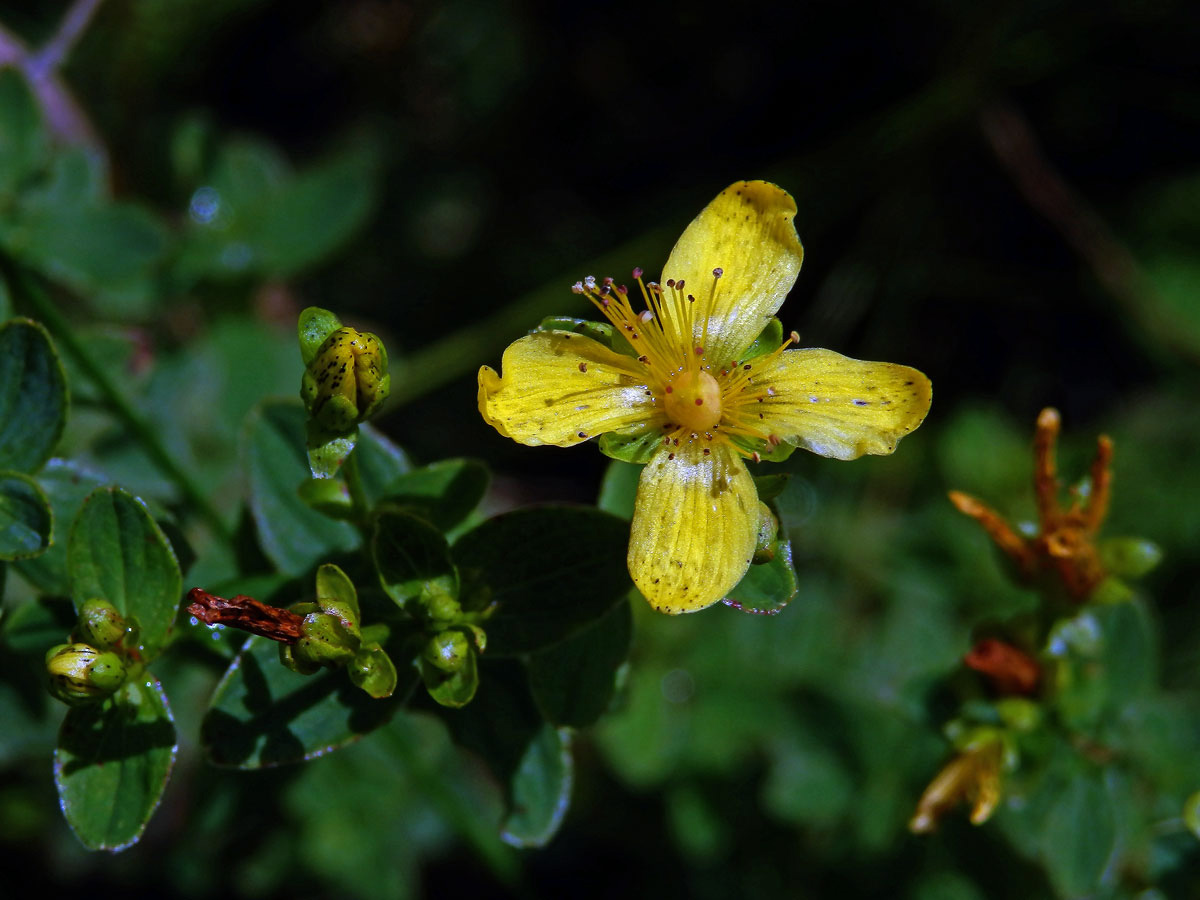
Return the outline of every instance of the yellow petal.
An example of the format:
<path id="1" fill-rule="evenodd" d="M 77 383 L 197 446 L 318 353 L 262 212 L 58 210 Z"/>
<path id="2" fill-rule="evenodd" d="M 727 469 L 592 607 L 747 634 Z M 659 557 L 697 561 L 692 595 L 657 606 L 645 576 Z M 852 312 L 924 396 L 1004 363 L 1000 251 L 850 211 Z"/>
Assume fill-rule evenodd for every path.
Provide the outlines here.
<path id="1" fill-rule="evenodd" d="M 804 254 L 792 220 L 797 210 L 793 198 L 780 187 L 761 181 L 734 183 L 714 199 L 687 228 L 672 251 L 663 272 L 664 287 L 668 279 L 685 281 L 684 294 L 694 295 L 693 336 L 697 346 L 703 346 L 708 360 L 719 366 L 729 362 L 749 347 L 784 301 L 797 278 Z M 719 278 L 713 276 L 714 268 L 723 270 Z"/>
<path id="2" fill-rule="evenodd" d="M 532 334 L 517 340 L 506 349 L 502 361 L 503 378 L 487 365 L 479 370 L 478 406 L 483 418 L 504 435 L 524 444 L 571 446 L 604 432 L 625 429 L 647 422 L 655 416 L 652 397 L 648 395 L 640 364 L 628 357 L 616 353 L 590 338 L 566 332 L 551 331 Z"/>
<path id="3" fill-rule="evenodd" d="M 770 387 L 769 395 L 756 409 L 764 415 L 759 426 L 786 441 L 823 456 L 849 460 L 865 454 L 885 455 L 894 452 L 897 442 L 920 425 L 930 408 L 932 387 L 928 378 L 916 369 L 896 364 L 855 360 L 828 350 L 814 348 L 783 351 L 775 365 L 761 374 L 761 383 Z"/>
<path id="4" fill-rule="evenodd" d="M 627 562 L 635 585 L 657 611 L 673 614 L 697 611 L 723 598 L 744 577 L 754 553 L 758 520 L 758 500 L 754 483 L 742 460 L 727 446 L 717 445 L 706 456 L 698 442 L 675 449 L 673 455 L 664 448 L 645 466 L 639 481 Z"/>

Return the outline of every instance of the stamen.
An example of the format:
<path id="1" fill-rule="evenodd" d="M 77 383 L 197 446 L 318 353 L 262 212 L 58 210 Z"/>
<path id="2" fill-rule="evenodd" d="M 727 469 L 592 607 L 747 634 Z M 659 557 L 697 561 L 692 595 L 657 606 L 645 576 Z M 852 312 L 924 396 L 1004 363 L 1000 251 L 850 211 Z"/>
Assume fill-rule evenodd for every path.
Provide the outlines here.
<path id="1" fill-rule="evenodd" d="M 720 267 L 715 267 L 712 271 L 714 278 L 720 278 L 723 274 L 723 269 Z"/>
<path id="2" fill-rule="evenodd" d="M 587 369 L 587 365 L 585 362 L 581 362 L 578 364 L 578 368 L 581 373 L 586 373 Z"/>

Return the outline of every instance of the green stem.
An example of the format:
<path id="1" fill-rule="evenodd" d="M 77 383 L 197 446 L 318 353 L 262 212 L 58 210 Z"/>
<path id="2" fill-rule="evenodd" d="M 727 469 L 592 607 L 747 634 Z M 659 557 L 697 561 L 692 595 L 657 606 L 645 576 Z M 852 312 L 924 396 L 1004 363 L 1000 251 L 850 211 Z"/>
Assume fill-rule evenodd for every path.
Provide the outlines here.
<path id="1" fill-rule="evenodd" d="M 342 468 L 343 475 L 350 497 L 355 521 L 361 525 L 366 524 L 370 510 L 370 504 L 362 480 L 361 472 L 358 462 L 357 446 L 348 456 Z"/>
<path id="2" fill-rule="evenodd" d="M 106 373 L 42 289 L 29 274 L 14 265 L 6 267 L 21 297 L 36 314 L 102 396 L 116 417 L 143 447 L 152 462 L 164 476 L 175 483 L 184 498 L 206 523 L 214 534 L 227 543 L 233 543 L 233 533 L 199 487 L 174 459 L 157 434 L 142 417 Z"/>

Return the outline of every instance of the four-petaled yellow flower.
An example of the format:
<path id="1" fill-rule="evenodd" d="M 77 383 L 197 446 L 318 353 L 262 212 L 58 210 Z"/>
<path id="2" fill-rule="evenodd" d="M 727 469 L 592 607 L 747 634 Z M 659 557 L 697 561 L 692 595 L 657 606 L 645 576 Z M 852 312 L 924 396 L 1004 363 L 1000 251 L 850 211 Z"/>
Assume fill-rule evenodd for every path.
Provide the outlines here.
<path id="1" fill-rule="evenodd" d="M 571 446 L 607 432 L 623 436 L 661 435 L 661 442 L 640 475 L 627 562 L 634 583 L 655 609 L 674 614 L 699 610 L 725 597 L 745 575 L 755 550 L 760 515 L 756 487 L 742 458 L 756 459 L 785 442 L 837 460 L 893 452 L 899 439 L 920 425 L 931 403 L 931 384 L 923 374 L 906 366 L 854 360 L 823 349 L 785 349 L 799 339 L 795 333 L 775 351 L 753 357 L 748 351 L 780 307 L 798 275 L 804 253 L 792 222 L 797 207 L 788 192 L 766 182 L 739 182 L 720 193 L 687 228 L 670 255 L 660 285 L 633 273 L 647 308 L 635 313 L 625 287 L 588 277 L 573 288 L 590 299 L 634 349 L 630 356 L 583 335 L 565 331 L 540 331 L 517 340 L 503 353 L 502 377 L 486 365 L 480 369 L 478 404 L 483 417 L 502 434 L 527 445 Z"/>

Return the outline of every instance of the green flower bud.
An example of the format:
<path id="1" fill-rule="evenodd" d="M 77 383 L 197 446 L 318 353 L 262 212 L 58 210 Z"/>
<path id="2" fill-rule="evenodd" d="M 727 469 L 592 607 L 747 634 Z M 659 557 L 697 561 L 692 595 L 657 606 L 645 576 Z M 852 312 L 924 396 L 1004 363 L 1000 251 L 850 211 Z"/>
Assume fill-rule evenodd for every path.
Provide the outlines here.
<path id="1" fill-rule="evenodd" d="M 100 700 L 114 693 L 124 682 L 127 674 L 123 661 L 116 653 L 101 650 L 83 643 L 57 645 L 46 654 L 46 666 L 50 681 L 50 691 L 57 698 L 70 705 L 80 705 Z"/>
<path id="2" fill-rule="evenodd" d="M 349 431 L 374 413 L 387 397 L 390 390 L 387 353 L 381 341 L 375 335 L 344 327 L 336 330 L 323 342 L 307 366 L 302 378 L 301 395 L 310 416 L 315 423 L 331 432 L 342 433 Z"/>
<path id="3" fill-rule="evenodd" d="M 119 645 L 127 632 L 127 625 L 112 603 L 102 599 L 93 598 L 84 602 L 80 609 L 74 636 L 81 643 L 105 650 L 110 650 Z"/>
<path id="4" fill-rule="evenodd" d="M 466 663 L 472 650 L 466 635 L 459 630 L 441 632 L 429 639 L 422 651 L 422 658 L 442 672 L 452 673 L 461 669 Z"/>
<path id="5" fill-rule="evenodd" d="M 428 617 L 434 624 L 448 625 L 459 620 L 462 615 L 461 605 L 455 597 L 430 582 L 424 586 L 418 602 L 423 606 Z"/>
<path id="6" fill-rule="evenodd" d="M 306 616 L 301 624 L 301 637 L 291 648 L 294 661 L 304 668 L 315 666 L 335 667 L 344 665 L 351 661 L 359 650 L 360 643 L 356 625 L 354 631 L 349 630 L 340 616 L 327 613 L 314 613 Z"/>
<path id="7" fill-rule="evenodd" d="M 759 501 L 759 524 L 752 563 L 756 565 L 766 564 L 772 561 L 775 555 L 775 550 L 779 527 L 778 519 L 766 504 Z"/>

